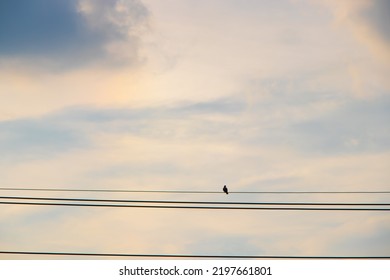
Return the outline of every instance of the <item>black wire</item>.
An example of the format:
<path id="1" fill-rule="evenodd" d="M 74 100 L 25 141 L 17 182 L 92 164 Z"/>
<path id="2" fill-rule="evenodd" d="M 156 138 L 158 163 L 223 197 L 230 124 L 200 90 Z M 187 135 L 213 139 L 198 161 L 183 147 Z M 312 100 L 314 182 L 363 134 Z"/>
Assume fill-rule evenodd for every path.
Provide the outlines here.
<path id="1" fill-rule="evenodd" d="M 75 204 L 69 203 L 38 203 L 16 202 L 0 202 L 0 204 L 13 205 L 23 205 L 46 206 L 71 206 L 94 207 L 111 207 L 134 208 L 149 208 L 172 209 L 190 209 L 225 210 L 290 210 L 288 211 L 295 210 L 302 211 L 306 210 L 311 211 L 390 211 L 390 208 L 319 208 L 297 207 L 235 207 L 223 207 L 191 206 L 172 206 L 150 205 L 135 205 L 113 204 L 83 204 L 79 203 Z"/>
<path id="2" fill-rule="evenodd" d="M 196 255 L 174 254 L 139 254 L 105 253 L 88 253 L 66 252 L 37 252 L 15 251 L 0 251 L 0 254 L 29 255 L 45 255 L 66 256 L 105 257 L 130 257 L 153 258 L 203 258 L 226 259 L 390 259 L 390 256 L 292 256 L 270 255 Z"/>
<path id="3" fill-rule="evenodd" d="M 106 189 L 74 189 L 42 188 L 0 188 L 0 190 L 13 191 L 47 191 L 70 192 L 119 192 L 142 193 L 170 193 L 193 194 L 222 194 L 222 191 L 197 191 L 189 190 L 191 191 L 177 190 L 144 190 Z M 390 191 L 229 191 L 229 193 L 250 194 L 390 194 Z"/>
<path id="4" fill-rule="evenodd" d="M 337 203 L 333 202 L 331 203 L 327 203 L 295 202 L 237 202 L 205 201 L 177 201 L 155 200 L 130 200 L 108 199 L 99 199 L 77 198 L 64 198 L 42 197 L 30 197 L 8 196 L 0 196 L 0 199 L 21 200 L 35 200 L 58 201 L 67 201 L 90 202 L 105 202 L 128 203 L 143 203 L 166 204 L 206 204 L 229 205 L 276 205 L 295 206 L 299 205 L 304 206 L 390 206 L 390 203 Z"/>

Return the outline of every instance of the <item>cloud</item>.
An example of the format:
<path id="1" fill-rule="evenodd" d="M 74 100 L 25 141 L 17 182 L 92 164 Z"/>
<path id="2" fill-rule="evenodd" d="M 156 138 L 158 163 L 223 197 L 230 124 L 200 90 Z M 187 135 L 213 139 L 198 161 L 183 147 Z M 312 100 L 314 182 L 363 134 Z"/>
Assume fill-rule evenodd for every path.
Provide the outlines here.
<path id="1" fill-rule="evenodd" d="M 77 2 L 75 0 L 65 1 L 56 1 L 56 2 L 44 0 L 33 1 L 25 1 L 18 0 L 14 1 L 2 1 L 0 22 L 1 30 L 0 34 L 1 42 L 1 54 L 45 53 L 51 51 L 55 52 L 59 49 L 65 49 L 71 47 L 73 44 L 81 46 L 87 42 L 79 40 L 91 40 L 93 36 L 99 34 L 88 34 L 82 19 L 76 10 L 76 6 Z M 83 38 L 86 34 L 90 38 Z"/>
<path id="2" fill-rule="evenodd" d="M 39 67 L 42 63 L 58 67 L 71 67 L 78 66 L 95 61 L 101 61 L 115 63 L 119 63 L 119 59 L 127 59 L 127 63 L 136 63 L 139 42 L 136 31 L 146 22 L 148 15 L 148 10 L 137 0 L 115 0 L 103 1 L 69 0 L 52 1 L 48 0 L 27 1 L 17 0 L 5 0 L 0 3 L 0 57 L 13 61 L 30 61 L 30 63 L 36 63 L 35 67 Z M 127 54 L 119 54 L 117 49 L 127 47 Z"/>
<path id="3" fill-rule="evenodd" d="M 94 144 L 99 142 L 98 134 L 112 135 L 114 142 L 123 137 L 138 137 L 151 140 L 194 140 L 206 137 L 210 139 L 224 137 L 226 132 L 222 133 L 221 126 L 226 127 L 229 121 L 223 121 L 224 116 L 240 114 L 245 105 L 229 99 L 222 99 L 208 102 L 178 104 L 174 106 L 166 107 L 124 108 L 73 107 L 50 113 L 37 117 L 15 119 L 0 122 L 0 151 L 3 156 L 0 161 L 7 161 L 27 159 L 50 158 L 82 149 L 94 149 Z M 151 163 L 146 167 L 142 167 L 142 163 L 136 167 L 138 171 L 148 169 L 163 172 L 176 169 L 174 165 L 163 162 Z M 101 174 L 111 174 L 111 167 Z M 121 173 L 121 168 L 116 166 L 116 174 Z M 227 133 L 234 133 L 229 129 Z"/>
<path id="4" fill-rule="evenodd" d="M 390 232 L 389 223 L 389 219 L 385 214 L 379 213 L 361 214 L 358 216 L 349 214 L 340 219 L 335 219 L 329 222 L 327 226 L 322 229 L 321 233 L 315 237 L 309 237 L 305 243 L 306 250 L 310 250 L 312 254 L 337 255 L 364 256 L 388 256 L 390 249 L 386 240 L 388 240 Z"/>
<path id="5" fill-rule="evenodd" d="M 130 177 L 141 179 L 152 171 L 158 183 L 186 180 L 186 174 L 207 174 L 210 182 L 217 182 L 223 178 L 234 181 L 236 185 L 250 189 L 259 187 L 300 186 L 307 180 L 315 180 L 316 174 L 330 168 L 326 165 L 315 166 L 310 160 L 311 157 L 339 158 L 338 163 L 343 166 L 351 163 L 342 161 L 339 157 L 375 153 L 389 152 L 389 131 L 385 129 L 389 116 L 387 110 L 389 101 L 385 98 L 368 101 L 351 101 L 339 104 L 331 109 L 323 109 L 322 102 L 327 102 L 326 98 L 301 95 L 296 99 L 297 95 L 274 91 L 275 96 L 269 100 L 255 103 L 257 110 L 248 109 L 248 105 L 236 96 L 206 102 L 178 103 L 167 106 L 136 108 L 121 108 L 71 107 L 36 118 L 0 122 L 0 138 L 4 159 L 9 160 L 55 158 L 60 155 L 68 155 L 71 162 L 85 162 L 89 167 L 82 171 L 92 178 L 100 178 L 99 181 L 116 182 L 126 181 Z M 308 174 L 307 166 L 311 166 L 312 174 Z M 90 159 L 95 159 L 91 166 L 87 163 Z M 244 167 L 239 165 L 242 160 L 246 163 Z M 171 174 L 183 174 L 174 178 Z M 295 164 L 291 165 L 293 157 Z M 263 170 L 259 175 L 258 169 Z"/>
<path id="6" fill-rule="evenodd" d="M 360 219 L 354 223 L 347 223 L 343 231 L 337 233 L 340 235 L 335 237 L 338 239 L 328 248 L 329 251 L 333 250 L 341 254 L 345 252 L 356 255 L 380 255 L 387 256 L 390 252 L 390 246 L 388 242 L 390 235 L 389 218 L 384 215 L 382 216 L 378 215 L 378 217 L 369 217 L 365 220 Z M 359 247 L 355 245 L 360 244 Z"/>
<path id="7" fill-rule="evenodd" d="M 24 21 L 2 18 L 1 41 L 7 35 L 10 41 L 0 47 L 0 80 L 1 118 L 8 120 L 0 122 L 0 185 L 14 187 L 28 187 L 140 189 L 220 190 L 225 182 L 232 191 L 302 190 L 325 191 L 384 190 L 389 182 L 389 160 L 388 99 L 384 81 L 388 82 L 386 67 L 381 68 L 366 47 L 368 42 L 381 42 L 363 30 L 374 30 L 385 39 L 380 27 L 385 21 L 374 22 L 379 16 L 367 6 L 360 6 L 352 1 L 333 1 L 333 8 L 345 6 L 344 18 L 340 15 L 340 25 L 334 25 L 327 9 L 300 1 L 275 1 L 270 5 L 264 1 L 181 1 L 145 0 L 153 16 L 153 23 L 148 11 L 140 1 L 106 0 L 37 1 L 20 2 L 1 1 L 1 12 L 7 9 L 7 15 L 26 14 Z M 12 250 L 29 250 L 142 253 L 186 253 L 326 255 L 369 252 L 374 254 L 383 252 L 379 244 L 388 238 L 388 229 L 357 221 L 376 213 L 283 212 L 170 210 L 27 207 L 11 205 L 0 212 L 0 246 Z M 349 201 L 386 202 L 383 196 L 336 196 L 314 195 L 295 196 L 234 194 L 227 196 L 222 193 L 194 195 L 194 200 L 281 201 Z M 191 199 L 185 194 L 133 193 L 131 199 Z M 98 198 L 129 198 L 125 193 L 80 194 L 68 192 L 57 196 L 92 196 Z M 148 62 L 141 67 L 104 67 L 123 63 L 134 65 L 140 58 L 140 53 L 148 56 Z M 159 67 L 165 53 L 178 55 L 170 67 Z M 352 94 L 355 89 L 374 93 L 363 101 Z M 34 71 L 39 67 L 50 70 L 55 66 L 72 67 L 71 71 Z M 56 19 L 49 18 L 38 5 L 49 7 Z M 12 61 L 32 72 L 4 66 Z M 150 23 L 156 32 L 144 34 L 143 28 Z M 13 40 L 7 31 L 19 29 Z M 352 35 L 363 35 L 358 44 Z M 369 228 L 373 230 L 357 237 L 360 232 Z M 354 217 L 355 226 L 346 224 Z M 373 244 L 373 250 L 367 251 L 367 244 Z M 45 191 L 41 196 L 55 196 Z M 26 44 L 15 44 L 24 39 Z M 24 195 L 37 195 L 26 191 Z"/>
<path id="8" fill-rule="evenodd" d="M 344 1 L 328 0 L 319 0 L 330 8 L 334 15 L 337 22 L 345 25 L 353 33 L 355 37 L 369 49 L 376 58 L 378 62 L 385 64 L 388 66 L 390 65 L 390 42 L 389 21 L 388 12 L 390 8 L 389 2 L 385 0 L 372 0 L 374 1 L 360 0 L 357 1 L 353 0 Z"/>
<path id="9" fill-rule="evenodd" d="M 0 122 L 0 151 L 2 155 L 0 162 L 11 162 L 15 160 L 31 159 L 51 157 L 68 152 L 74 149 L 85 147 L 88 141 L 84 134 L 80 134 L 74 129 L 60 123 L 53 122 L 48 119 L 24 119 L 20 120 Z"/>
<path id="10" fill-rule="evenodd" d="M 358 14 L 353 20 L 352 26 L 355 33 L 360 40 L 366 44 L 369 49 L 370 49 L 380 62 L 390 67 L 390 32 L 388 27 L 390 23 L 388 15 L 390 8 L 389 2 L 385 0 L 376 0 L 371 2 L 364 8 L 360 10 Z"/>
<path id="11" fill-rule="evenodd" d="M 219 99 L 206 102 L 195 102 L 175 103 L 168 106 L 154 106 L 138 108 L 111 108 L 77 107 L 64 109 L 51 115 L 51 119 L 55 119 L 61 122 L 66 122 L 72 124 L 81 124 L 96 129 L 104 129 L 107 133 L 133 135 L 153 139 L 190 139 L 195 140 L 204 137 L 217 138 L 235 134 L 233 130 L 227 126 L 235 121 L 233 119 L 243 113 L 246 107 L 245 103 L 233 97 Z"/>
<path id="12" fill-rule="evenodd" d="M 361 16 L 365 18 L 369 22 L 371 26 L 381 37 L 390 47 L 390 28 L 389 30 L 390 23 L 390 19 L 389 15 L 390 9 L 390 2 L 386 0 L 374 0 L 366 9 L 361 12 Z"/>
<path id="13" fill-rule="evenodd" d="M 202 236 L 199 232 L 199 236 L 188 249 L 195 254 L 224 255 L 237 255 L 239 251 L 241 255 L 259 255 L 263 254 L 263 251 L 253 244 L 249 238 L 243 234 L 237 235 L 230 235 L 227 233 L 212 236 L 209 231 L 207 236 Z"/>
<path id="14" fill-rule="evenodd" d="M 316 154 L 323 154 L 364 153 L 371 152 L 375 153 L 389 151 L 390 130 L 386 128 L 390 117 L 388 109 L 390 101 L 388 97 L 367 101 L 353 101 L 345 104 L 330 114 L 326 115 L 321 118 L 315 118 L 292 125 L 289 129 L 287 133 L 290 137 L 291 144 L 296 146 L 300 150 L 305 153 Z"/>

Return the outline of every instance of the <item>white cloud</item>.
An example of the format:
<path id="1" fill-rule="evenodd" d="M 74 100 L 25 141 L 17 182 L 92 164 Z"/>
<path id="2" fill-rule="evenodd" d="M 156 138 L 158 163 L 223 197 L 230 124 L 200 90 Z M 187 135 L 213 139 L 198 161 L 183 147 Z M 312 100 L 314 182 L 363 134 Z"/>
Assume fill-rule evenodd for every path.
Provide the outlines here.
<path id="1" fill-rule="evenodd" d="M 358 44 L 347 22 L 357 20 L 365 6 L 349 3 L 328 2 L 330 9 L 340 9 L 338 26 L 328 9 L 302 1 L 275 1 L 270 4 L 263 1 L 193 1 L 189 0 L 95 1 L 84 0 L 79 3 L 77 16 L 83 18 L 85 29 L 108 36 L 99 46 L 114 62 L 144 60 L 141 67 L 114 67 L 108 64 L 88 64 L 63 71 L 52 71 L 44 63 L 39 66 L 24 63 L 0 69 L 0 150 L 3 156 L 0 160 L 0 184 L 4 186 L 154 189 L 219 190 L 226 183 L 231 190 L 383 190 L 389 183 L 389 161 L 387 119 L 387 65 L 376 60 L 363 41 Z M 2 243 L 10 248 L 105 252 L 178 253 L 229 253 L 242 247 L 243 253 L 304 254 L 346 253 L 350 244 L 357 244 L 357 252 L 368 252 L 353 234 L 367 227 L 366 236 L 384 236 L 389 230 L 377 226 L 380 219 L 360 226 L 356 221 L 349 223 L 350 213 L 221 212 L 97 209 L 7 207 L 0 231 Z M 237 200 L 256 201 L 295 200 L 290 197 L 258 195 L 219 195 L 198 195 L 196 200 Z M 298 197 L 304 201 L 350 200 L 350 196 L 331 197 L 308 195 Z M 195 199 L 195 197 L 153 194 L 147 197 L 158 199 Z M 384 197 L 359 196 L 353 199 L 384 201 Z M 146 198 L 143 194 L 133 194 L 125 198 Z M 102 198 L 126 196 L 94 194 Z M 333 250 L 340 239 L 343 250 Z M 148 23 L 151 28 L 146 34 L 143 29 Z M 372 253 L 381 252 L 376 246 Z"/>
<path id="2" fill-rule="evenodd" d="M 388 28 L 385 28 L 388 17 L 385 11 L 389 9 L 388 1 L 378 0 L 371 1 L 365 0 L 360 0 L 356 1 L 352 0 L 345 1 L 321 0 L 320 2 L 330 7 L 338 23 L 347 26 L 360 42 L 366 45 L 375 57 L 378 63 L 383 63 L 389 67 L 390 65 L 390 43 L 388 31 Z"/>

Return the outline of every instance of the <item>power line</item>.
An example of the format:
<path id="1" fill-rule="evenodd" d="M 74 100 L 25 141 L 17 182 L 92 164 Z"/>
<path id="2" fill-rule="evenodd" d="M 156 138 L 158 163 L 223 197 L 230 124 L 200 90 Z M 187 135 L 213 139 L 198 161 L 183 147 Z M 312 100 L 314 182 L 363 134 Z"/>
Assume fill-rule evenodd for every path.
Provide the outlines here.
<path id="1" fill-rule="evenodd" d="M 220 194 L 224 192 L 220 191 L 211 191 L 179 190 L 137 190 L 115 189 L 79 189 L 57 188 L 0 188 L 0 190 L 9 191 L 36 191 L 59 192 L 107 192 L 130 193 L 169 193 L 192 194 Z M 229 193 L 244 194 L 390 194 L 390 191 L 229 191 Z"/>
<path id="2" fill-rule="evenodd" d="M 65 198 L 43 197 L 30 197 L 8 196 L 0 196 L 0 199 L 15 200 L 33 200 L 56 201 L 66 201 L 89 202 L 104 202 L 127 203 L 143 203 L 150 204 L 148 203 L 159 204 L 190 204 L 223 205 L 273 205 L 296 206 L 390 206 L 390 203 L 341 203 L 333 202 L 329 203 L 311 202 L 233 202 L 211 201 L 178 201 L 156 200 L 133 200 L 111 199 L 100 199 L 78 198 Z"/>
<path id="3" fill-rule="evenodd" d="M 95 257 L 129 257 L 152 258 L 202 258 L 225 259 L 390 259 L 390 256 L 294 256 L 272 255 L 206 255 L 164 254 L 136 254 L 114 253 L 89 253 L 67 252 L 42 252 L 20 251 L 0 251 L 0 254 L 27 255 L 40 255 L 63 256 L 72 256 Z"/>
<path id="4" fill-rule="evenodd" d="M 0 204 L 11 205 L 20 205 L 43 206 L 58 206 L 91 207 L 109 207 L 132 208 L 148 208 L 171 209 L 192 209 L 215 210 L 282 210 L 280 211 L 286 210 L 290 211 L 294 210 L 299 211 L 335 211 L 390 211 L 390 208 L 320 208 L 298 207 L 223 207 L 217 206 L 213 207 L 209 206 L 176 206 L 154 205 L 140 205 L 118 204 L 92 204 L 70 203 L 41 203 L 19 202 L 5 202 L 1 201 Z"/>

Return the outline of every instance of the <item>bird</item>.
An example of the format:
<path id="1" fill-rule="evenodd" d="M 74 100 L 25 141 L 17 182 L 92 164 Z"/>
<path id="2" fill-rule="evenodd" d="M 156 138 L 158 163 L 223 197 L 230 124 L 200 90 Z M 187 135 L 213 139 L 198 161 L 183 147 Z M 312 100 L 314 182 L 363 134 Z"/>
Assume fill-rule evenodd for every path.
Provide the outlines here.
<path id="1" fill-rule="evenodd" d="M 227 189 L 226 185 L 224 185 L 223 190 L 227 195 L 228 193 L 228 187 Z"/>

